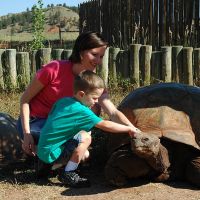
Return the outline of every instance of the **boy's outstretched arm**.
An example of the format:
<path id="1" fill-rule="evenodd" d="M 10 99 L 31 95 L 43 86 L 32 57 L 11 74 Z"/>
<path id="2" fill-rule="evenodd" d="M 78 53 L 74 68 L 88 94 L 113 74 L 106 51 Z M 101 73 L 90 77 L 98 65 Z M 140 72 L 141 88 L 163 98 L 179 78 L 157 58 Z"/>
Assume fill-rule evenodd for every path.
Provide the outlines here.
<path id="1" fill-rule="evenodd" d="M 97 124 L 96 124 L 95 128 L 96 127 L 105 131 L 111 132 L 114 133 L 123 133 L 128 132 L 131 137 L 135 137 L 136 134 L 142 131 L 139 130 L 139 129 L 133 126 L 128 126 L 117 123 L 111 121 L 105 120 L 103 120 Z"/>

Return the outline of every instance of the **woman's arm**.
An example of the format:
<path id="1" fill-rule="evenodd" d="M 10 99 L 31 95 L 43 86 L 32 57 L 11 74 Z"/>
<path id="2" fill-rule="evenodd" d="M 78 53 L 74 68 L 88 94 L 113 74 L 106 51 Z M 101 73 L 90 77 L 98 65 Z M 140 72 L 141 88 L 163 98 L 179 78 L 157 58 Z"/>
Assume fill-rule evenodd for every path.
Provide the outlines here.
<path id="1" fill-rule="evenodd" d="M 130 133 L 128 134 L 132 137 L 135 137 L 135 134 L 139 132 L 140 132 L 139 129 L 136 128 L 132 126 L 128 126 L 117 123 L 111 121 L 105 120 L 103 120 L 97 124 L 96 124 L 95 128 L 96 127 L 105 131 L 111 132 L 114 133 Z"/>
<path id="2" fill-rule="evenodd" d="M 102 108 L 109 116 L 112 121 L 126 125 L 131 126 L 135 127 L 133 125 L 122 112 L 118 110 L 115 106 L 110 100 L 108 96 L 108 93 L 104 93 L 99 99 L 99 103 Z"/>
<path id="3" fill-rule="evenodd" d="M 30 129 L 29 120 L 30 112 L 29 103 L 33 97 L 37 95 L 43 88 L 44 87 L 40 81 L 35 76 L 34 78 L 22 95 L 20 102 L 20 111 L 22 127 L 24 136 L 24 140 L 22 146 L 22 147 L 27 154 L 31 155 L 35 155 L 36 150 L 35 147 L 33 138 L 31 134 L 30 133 Z"/>

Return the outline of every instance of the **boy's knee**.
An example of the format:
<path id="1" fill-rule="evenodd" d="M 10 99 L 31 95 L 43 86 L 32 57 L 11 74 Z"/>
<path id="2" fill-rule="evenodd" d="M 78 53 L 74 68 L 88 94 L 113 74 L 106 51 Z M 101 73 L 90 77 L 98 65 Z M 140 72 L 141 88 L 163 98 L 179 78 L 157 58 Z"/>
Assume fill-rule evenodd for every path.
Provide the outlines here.
<path id="1" fill-rule="evenodd" d="M 89 151 L 87 149 L 82 159 L 83 162 L 87 161 L 89 159 L 90 155 Z"/>
<path id="2" fill-rule="evenodd" d="M 92 139 L 91 134 L 85 131 L 81 131 L 81 142 L 84 143 L 91 144 Z"/>

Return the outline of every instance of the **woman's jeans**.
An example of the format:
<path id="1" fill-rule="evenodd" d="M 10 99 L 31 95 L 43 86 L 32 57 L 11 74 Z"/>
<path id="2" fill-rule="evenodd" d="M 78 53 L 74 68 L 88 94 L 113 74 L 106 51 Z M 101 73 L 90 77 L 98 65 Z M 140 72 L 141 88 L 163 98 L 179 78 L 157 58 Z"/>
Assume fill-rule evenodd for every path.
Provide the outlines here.
<path id="1" fill-rule="evenodd" d="M 46 118 L 30 117 L 30 132 L 34 139 L 36 145 L 37 143 L 38 145 L 38 142 L 41 130 L 43 127 L 46 121 Z M 19 137 L 23 140 L 24 134 L 23 136 L 23 131 L 21 123 L 21 118 L 19 117 L 17 121 L 17 129 L 19 133 Z"/>

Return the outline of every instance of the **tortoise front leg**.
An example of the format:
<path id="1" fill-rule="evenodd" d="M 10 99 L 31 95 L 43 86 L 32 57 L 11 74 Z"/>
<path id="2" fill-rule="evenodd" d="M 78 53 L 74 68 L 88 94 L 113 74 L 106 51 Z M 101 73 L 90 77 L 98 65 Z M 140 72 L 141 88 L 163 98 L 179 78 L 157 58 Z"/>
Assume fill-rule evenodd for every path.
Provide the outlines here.
<path id="1" fill-rule="evenodd" d="M 107 163 L 105 169 L 105 176 L 108 182 L 113 185 L 120 187 L 125 185 L 127 183 L 128 179 L 133 179 L 146 176 L 148 175 L 151 169 L 151 167 L 147 164 L 145 160 L 140 158 L 136 155 L 132 153 L 133 152 L 129 149 L 127 150 L 118 150 L 112 154 Z"/>
<path id="2" fill-rule="evenodd" d="M 186 176 L 186 180 L 187 180 L 191 183 L 199 187 L 200 187 L 200 155 L 196 157 L 194 157 L 187 163 L 186 172 L 185 171 Z"/>

